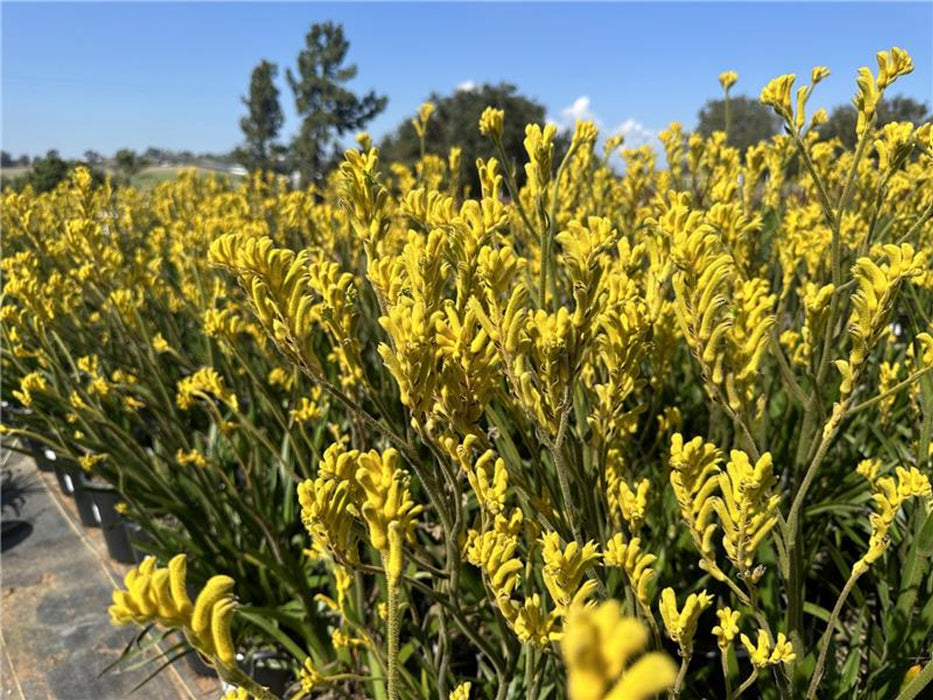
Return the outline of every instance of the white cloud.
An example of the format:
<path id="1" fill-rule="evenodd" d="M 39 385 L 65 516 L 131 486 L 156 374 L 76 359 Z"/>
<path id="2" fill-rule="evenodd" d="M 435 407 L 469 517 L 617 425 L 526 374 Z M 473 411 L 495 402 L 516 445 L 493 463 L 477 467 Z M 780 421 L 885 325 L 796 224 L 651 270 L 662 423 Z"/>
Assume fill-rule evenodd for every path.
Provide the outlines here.
<path id="1" fill-rule="evenodd" d="M 590 98 L 584 95 L 576 98 L 572 104 L 561 111 L 561 125 L 563 129 L 573 129 L 577 120 L 588 120 L 592 121 L 598 126 L 602 123 L 592 110 L 591 105 Z"/>
<path id="2" fill-rule="evenodd" d="M 657 131 L 649 128 L 633 117 L 629 117 L 609 132 L 610 135 L 622 135 L 624 138 L 623 149 L 636 149 L 647 144 L 654 151 L 656 158 L 656 166 L 660 168 L 666 167 L 665 153 Z M 620 172 L 625 172 L 625 164 L 617 149 L 611 157 L 611 161 Z"/>
<path id="3" fill-rule="evenodd" d="M 634 149 L 644 145 L 650 145 L 663 161 L 663 149 L 658 136 L 658 132 L 646 126 L 634 117 L 629 117 L 613 128 L 605 128 L 602 120 L 593 109 L 589 96 L 581 95 L 574 100 L 572 104 L 560 110 L 558 118 L 554 120 L 562 132 L 573 131 L 577 120 L 588 120 L 593 122 L 601 131 L 596 151 L 601 152 L 603 143 L 608 136 L 621 135 L 625 138 L 623 148 Z M 624 164 L 617 151 L 612 157 L 613 164 L 624 168 Z"/>
<path id="4" fill-rule="evenodd" d="M 611 131 L 612 135 L 622 135 L 625 140 L 624 145 L 629 148 L 634 148 L 649 143 L 653 143 L 656 139 L 658 133 L 646 127 L 640 122 L 631 116 Z"/>
<path id="5" fill-rule="evenodd" d="M 456 92 L 471 92 L 477 89 L 477 85 L 475 81 L 471 80 L 466 80 L 456 85 Z"/>

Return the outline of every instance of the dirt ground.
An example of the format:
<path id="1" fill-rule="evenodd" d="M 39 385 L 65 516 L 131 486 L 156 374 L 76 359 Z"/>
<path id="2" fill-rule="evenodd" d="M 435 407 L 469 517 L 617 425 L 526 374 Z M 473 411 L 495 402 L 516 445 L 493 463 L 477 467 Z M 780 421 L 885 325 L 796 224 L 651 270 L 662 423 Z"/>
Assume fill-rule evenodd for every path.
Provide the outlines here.
<path id="1" fill-rule="evenodd" d="M 103 671 L 119 657 L 127 642 L 139 634 L 137 629 L 111 626 L 107 610 L 113 589 L 120 584 L 129 567 L 110 560 L 100 529 L 82 527 L 72 500 L 61 493 L 53 473 L 39 471 L 31 458 L 3 451 L 3 550 L 0 562 L 0 684 L 3 698 L 22 700 L 96 700 L 134 698 L 159 700 L 220 698 L 221 688 L 218 679 L 195 675 L 185 658 L 172 664 L 135 692 L 134 688 L 156 670 L 161 662 L 149 663 L 142 667 Z M 157 654 L 155 649 L 148 654 L 153 661 Z"/>

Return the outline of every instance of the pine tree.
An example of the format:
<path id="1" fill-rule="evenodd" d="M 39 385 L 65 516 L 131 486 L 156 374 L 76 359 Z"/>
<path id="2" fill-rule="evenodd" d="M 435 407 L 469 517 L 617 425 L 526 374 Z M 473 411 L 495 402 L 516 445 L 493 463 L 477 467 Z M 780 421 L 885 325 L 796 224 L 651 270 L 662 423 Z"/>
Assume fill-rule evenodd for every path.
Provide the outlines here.
<path id="1" fill-rule="evenodd" d="M 241 99 L 248 110 L 248 115 L 240 119 L 240 126 L 245 136 L 245 146 L 237 151 L 237 158 L 250 170 L 271 170 L 275 168 L 273 156 L 275 149 L 275 140 L 284 122 L 284 117 L 279 102 L 279 91 L 274 82 L 279 68 L 273 63 L 264 60 L 252 71 L 250 85 L 249 96 Z"/>
<path id="2" fill-rule="evenodd" d="M 298 134 L 292 143 L 292 156 L 304 183 L 319 179 L 335 158 L 338 138 L 350 131 L 361 129 L 385 108 L 388 99 L 371 91 L 360 97 L 343 86 L 357 76 L 356 64 L 344 65 L 349 46 L 341 26 L 329 22 L 314 25 L 306 36 L 306 47 L 298 56 L 297 72 L 287 69 L 287 80 L 294 93 L 297 112 L 303 120 Z"/>

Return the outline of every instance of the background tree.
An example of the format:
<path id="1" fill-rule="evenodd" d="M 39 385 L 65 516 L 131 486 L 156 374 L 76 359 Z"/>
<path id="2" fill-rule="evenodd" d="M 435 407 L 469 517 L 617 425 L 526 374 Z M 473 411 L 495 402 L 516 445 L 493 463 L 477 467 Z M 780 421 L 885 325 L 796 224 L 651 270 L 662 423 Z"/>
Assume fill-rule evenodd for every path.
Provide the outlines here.
<path id="1" fill-rule="evenodd" d="M 744 154 L 745 149 L 763 139 L 768 139 L 780 130 L 780 120 L 772 111 L 757 100 L 746 96 L 729 96 L 730 123 L 728 143 Z M 723 99 L 714 99 L 706 102 L 699 112 L 697 130 L 702 135 L 709 136 L 713 131 L 725 131 L 725 103 Z"/>
<path id="2" fill-rule="evenodd" d="M 344 65 L 349 47 L 341 25 L 329 22 L 313 25 L 306 36 L 306 47 L 298 56 L 297 71 L 286 70 L 287 80 L 294 94 L 297 113 L 303 120 L 298 134 L 292 143 L 292 157 L 305 183 L 321 177 L 335 158 L 338 138 L 350 131 L 361 129 L 385 108 L 388 99 L 371 91 L 361 97 L 343 86 L 357 76 L 356 64 Z"/>
<path id="3" fill-rule="evenodd" d="M 5 151 L 0 151 L 0 167 L 12 167 L 14 163 L 12 155 Z"/>
<path id="4" fill-rule="evenodd" d="M 474 162 L 479 157 L 487 158 L 494 155 L 488 139 L 480 134 L 478 124 L 482 112 L 489 105 L 505 111 L 503 144 L 520 184 L 524 179 L 524 170 L 516 165 L 523 163 L 526 157 L 523 144 L 525 125 L 529 123 L 544 123 L 546 110 L 543 105 L 518 93 L 517 86 L 507 83 L 494 85 L 487 84 L 471 89 L 461 89 L 446 97 L 433 92 L 429 98 L 436 108 L 429 121 L 425 137 L 426 152 L 445 156 L 454 145 L 462 148 L 461 161 L 464 169 L 460 181 L 469 185 L 472 193 L 479 193 L 479 184 Z M 413 164 L 420 156 L 420 142 L 410 121 L 406 119 L 394 132 L 384 138 L 381 147 L 383 161 Z M 567 144 L 556 144 L 556 150 L 561 154 Z"/>
<path id="5" fill-rule="evenodd" d="M 36 192 L 46 192 L 53 189 L 66 178 L 71 166 L 68 162 L 61 158 L 57 150 L 49 150 L 43 158 L 34 158 L 28 178 L 28 181 Z"/>
<path id="6" fill-rule="evenodd" d="M 114 159 L 116 167 L 124 176 L 129 177 L 139 171 L 145 165 L 145 161 L 136 154 L 136 152 L 130 149 L 121 149 L 116 152 Z"/>
<path id="7" fill-rule="evenodd" d="M 877 109 L 878 121 L 878 127 L 894 121 L 910 121 L 917 125 L 931 119 L 930 106 L 906 96 L 896 96 L 892 98 L 886 98 L 880 102 Z M 856 145 L 856 131 L 857 113 L 853 105 L 841 105 L 834 108 L 831 112 L 827 123 L 818 128 L 819 137 L 823 140 L 838 138 L 848 149 L 854 149 Z"/>
<path id="8" fill-rule="evenodd" d="M 167 150 L 153 146 L 149 146 L 143 154 L 143 158 L 150 163 L 160 163 L 165 161 Z"/>
<path id="9" fill-rule="evenodd" d="M 60 183 L 65 180 L 77 165 L 87 165 L 81 161 L 67 160 L 62 158 L 57 150 L 49 150 L 44 157 L 36 157 L 32 159 L 29 171 L 13 177 L 4 175 L 0 181 L 0 189 L 10 187 L 18 191 L 29 185 L 38 193 L 51 191 Z M 104 182 L 104 174 L 98 170 L 91 168 L 92 180 L 98 184 Z M 22 164 L 24 156 L 17 160 L 17 164 Z M 24 164 L 29 165 L 29 161 Z"/>
<path id="10" fill-rule="evenodd" d="M 284 122 L 284 117 L 279 101 L 279 91 L 274 82 L 278 72 L 276 64 L 264 60 L 252 70 L 248 97 L 241 98 L 249 113 L 239 121 L 245 137 L 245 146 L 236 151 L 237 158 L 248 170 L 275 170 L 275 141 Z"/>

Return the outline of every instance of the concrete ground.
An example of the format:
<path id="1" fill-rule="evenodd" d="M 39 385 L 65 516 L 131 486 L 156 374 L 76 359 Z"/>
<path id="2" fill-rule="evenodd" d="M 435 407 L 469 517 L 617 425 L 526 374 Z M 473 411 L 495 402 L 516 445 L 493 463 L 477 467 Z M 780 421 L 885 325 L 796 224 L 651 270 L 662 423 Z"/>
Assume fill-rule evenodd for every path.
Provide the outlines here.
<path id="1" fill-rule="evenodd" d="M 161 661 L 138 668 L 118 668 L 102 674 L 105 668 L 119 658 L 127 642 L 137 636 L 139 629 L 112 626 L 107 611 L 113 589 L 121 584 L 128 567 L 110 560 L 99 528 L 83 528 L 71 499 L 61 495 L 54 473 L 40 472 L 30 458 L 4 451 L 3 516 L 4 529 L 2 557 L 0 561 L 0 683 L 3 699 L 102 700 L 132 698 L 143 700 L 215 700 L 222 694 L 218 679 L 194 675 L 185 658 L 171 665 L 133 693 L 133 689 L 157 668 Z"/>

